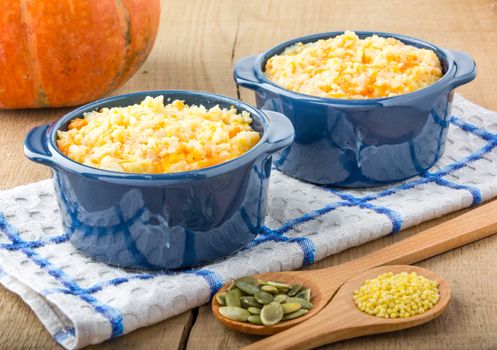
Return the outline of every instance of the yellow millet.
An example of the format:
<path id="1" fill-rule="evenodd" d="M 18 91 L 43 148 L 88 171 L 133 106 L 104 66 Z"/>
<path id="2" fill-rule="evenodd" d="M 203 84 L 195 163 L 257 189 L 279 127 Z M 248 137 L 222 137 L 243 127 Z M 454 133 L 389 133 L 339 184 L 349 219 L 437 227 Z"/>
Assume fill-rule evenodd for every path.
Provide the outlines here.
<path id="1" fill-rule="evenodd" d="M 406 318 L 420 314 L 430 309 L 438 302 L 439 298 L 438 282 L 426 278 L 413 272 L 411 273 L 403 272 L 396 274 L 389 272 L 380 275 L 373 279 L 366 280 L 362 286 L 354 292 L 354 302 L 361 311 L 374 316 L 385 318 Z"/>

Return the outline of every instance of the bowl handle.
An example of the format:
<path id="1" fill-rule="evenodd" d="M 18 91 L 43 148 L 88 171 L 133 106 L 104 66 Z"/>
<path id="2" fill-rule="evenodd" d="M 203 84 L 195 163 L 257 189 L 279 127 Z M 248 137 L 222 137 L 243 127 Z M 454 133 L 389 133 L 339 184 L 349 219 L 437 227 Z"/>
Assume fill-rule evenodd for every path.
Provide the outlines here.
<path id="1" fill-rule="evenodd" d="M 29 131 L 25 139 L 24 144 L 24 152 L 28 159 L 32 160 L 32 161 L 47 165 L 51 165 L 54 163 L 51 159 L 52 155 L 48 148 L 48 130 L 51 124 L 46 124 L 34 128 Z"/>
<path id="2" fill-rule="evenodd" d="M 270 133 L 266 142 L 266 152 L 271 154 L 289 146 L 294 141 L 295 133 L 294 128 L 290 120 L 282 114 L 277 112 L 267 110 L 263 110 L 263 113 L 267 115 L 270 121 L 271 126 L 270 129 Z"/>
<path id="3" fill-rule="evenodd" d="M 234 73 L 233 73 L 235 81 L 238 85 L 242 86 L 249 89 L 256 90 L 260 85 L 259 81 L 255 74 L 254 65 L 256 60 L 259 55 L 253 55 L 251 56 L 245 57 L 237 61 L 234 67 Z"/>
<path id="4" fill-rule="evenodd" d="M 459 51 L 449 50 L 454 58 L 456 66 L 456 71 L 454 75 L 454 80 L 452 84 L 454 88 L 460 86 L 469 82 L 475 79 L 477 71 L 476 65 L 472 57 L 468 54 L 464 52 Z"/>

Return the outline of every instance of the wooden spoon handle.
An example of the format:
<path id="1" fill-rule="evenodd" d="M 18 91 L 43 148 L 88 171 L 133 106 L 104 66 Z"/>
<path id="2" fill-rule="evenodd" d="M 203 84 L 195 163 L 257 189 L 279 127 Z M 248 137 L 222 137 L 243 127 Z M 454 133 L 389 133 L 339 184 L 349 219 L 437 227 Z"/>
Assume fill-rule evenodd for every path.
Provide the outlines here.
<path id="1" fill-rule="evenodd" d="M 367 334 L 364 327 L 360 324 L 355 330 L 347 321 L 344 325 L 338 317 L 334 319 L 330 317 L 327 318 L 319 317 L 319 324 L 315 322 L 309 322 L 315 319 L 312 318 L 285 331 L 261 340 L 242 348 L 244 350 L 299 350 L 312 349 L 321 346 Z M 315 317 L 319 316 L 318 313 Z"/>
<path id="2" fill-rule="evenodd" d="M 359 271 L 383 265 L 400 264 L 407 265 L 415 263 L 429 258 L 497 233 L 497 199 L 469 211 L 455 218 L 421 232 L 363 257 L 351 261 L 341 265 L 315 271 L 317 273 L 331 277 L 338 267 L 340 270 Z"/>
<path id="3" fill-rule="evenodd" d="M 354 319 L 344 319 L 339 316 L 328 313 L 328 318 L 319 313 L 312 318 L 286 330 L 241 348 L 241 350 L 303 350 L 316 348 L 328 344 L 344 340 L 377 333 L 382 333 L 381 328 L 374 325 L 369 327 L 360 322 L 354 323 Z M 393 326 L 392 331 L 397 330 Z"/>

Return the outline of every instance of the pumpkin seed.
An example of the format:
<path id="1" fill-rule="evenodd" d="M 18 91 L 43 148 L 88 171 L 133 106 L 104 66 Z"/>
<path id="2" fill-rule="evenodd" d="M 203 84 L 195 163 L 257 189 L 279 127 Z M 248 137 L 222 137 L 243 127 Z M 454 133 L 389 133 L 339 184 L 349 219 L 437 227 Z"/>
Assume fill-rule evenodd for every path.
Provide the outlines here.
<path id="1" fill-rule="evenodd" d="M 264 325 L 269 326 L 276 324 L 281 321 L 284 315 L 282 305 L 276 302 L 272 302 L 262 307 L 260 316 L 261 320 Z"/>
<path id="2" fill-rule="evenodd" d="M 288 291 L 291 287 L 290 285 L 279 282 L 271 281 L 267 281 L 263 284 L 273 286 L 279 289 L 279 290 L 284 289 L 288 289 Z"/>
<path id="3" fill-rule="evenodd" d="M 244 276 L 246 277 L 239 278 L 237 281 L 248 283 L 253 285 L 257 285 L 258 284 L 258 280 L 255 278 L 251 276 Z"/>
<path id="4" fill-rule="evenodd" d="M 259 325 L 263 325 L 263 323 L 261 319 L 260 315 L 252 315 L 248 317 L 248 321 L 253 324 Z"/>
<path id="5" fill-rule="evenodd" d="M 221 293 L 217 293 L 215 296 L 217 303 L 222 306 L 226 306 L 226 302 L 225 298 L 227 294 L 226 292 L 219 292 Z"/>
<path id="6" fill-rule="evenodd" d="M 256 293 L 260 291 L 258 287 L 252 284 L 241 280 L 236 280 L 235 283 L 236 287 L 245 293 L 250 295 L 254 295 Z"/>
<path id="7" fill-rule="evenodd" d="M 277 294 L 279 292 L 278 288 L 277 288 L 273 286 L 268 285 L 264 285 L 259 288 L 263 291 L 268 292 L 273 294 Z"/>
<path id="8" fill-rule="evenodd" d="M 302 316 L 309 312 L 309 310 L 305 309 L 300 309 L 296 311 L 291 313 L 285 314 L 282 319 L 284 321 L 294 319 Z"/>
<path id="9" fill-rule="evenodd" d="M 296 296 L 296 297 L 306 299 L 304 300 L 310 301 L 311 299 L 311 290 L 309 289 L 303 289 L 305 290 L 301 290 Z"/>
<path id="10" fill-rule="evenodd" d="M 221 315 L 229 319 L 236 321 L 243 321 L 243 322 L 247 321 L 250 315 L 250 313 L 246 310 L 242 308 L 238 307 L 228 306 L 224 306 L 219 308 L 219 311 Z"/>
<path id="11" fill-rule="evenodd" d="M 273 301 L 273 297 L 270 293 L 263 291 L 258 291 L 258 292 L 254 294 L 255 299 L 260 303 L 263 304 L 268 304 Z"/>
<path id="12" fill-rule="evenodd" d="M 262 308 L 263 305 L 258 302 L 253 296 L 243 296 L 239 298 L 242 307 L 247 308 L 252 306 L 253 307 Z"/>
<path id="13" fill-rule="evenodd" d="M 254 315 L 259 315 L 261 311 L 261 309 L 256 307 L 248 307 L 247 310 L 250 313 Z"/>
<path id="14" fill-rule="evenodd" d="M 233 289 L 227 293 L 231 293 L 235 295 L 236 296 L 240 297 L 244 295 L 242 291 L 237 288 L 235 288 Z"/>
<path id="15" fill-rule="evenodd" d="M 313 305 L 308 301 L 302 298 L 293 297 L 289 297 L 287 300 L 287 303 L 296 303 L 300 304 L 303 309 L 312 309 Z"/>
<path id="16" fill-rule="evenodd" d="M 287 295 L 283 294 L 276 294 L 278 295 L 274 296 L 273 301 L 277 302 L 281 304 L 281 303 L 285 303 L 288 297 Z"/>
<path id="17" fill-rule="evenodd" d="M 293 297 L 297 295 L 301 290 L 302 288 L 302 284 L 293 284 L 288 292 L 288 295 L 291 297 Z"/>
<path id="18" fill-rule="evenodd" d="M 298 303 L 284 303 L 286 304 L 281 304 L 282 308 L 283 308 L 284 314 L 288 314 L 296 311 L 300 309 L 301 309 L 302 306 Z"/>
<path id="19" fill-rule="evenodd" d="M 241 307 L 240 296 L 242 295 L 240 290 L 236 289 L 232 289 L 234 290 L 229 291 L 226 296 L 225 298 L 225 302 L 227 306 L 237 307 Z"/>

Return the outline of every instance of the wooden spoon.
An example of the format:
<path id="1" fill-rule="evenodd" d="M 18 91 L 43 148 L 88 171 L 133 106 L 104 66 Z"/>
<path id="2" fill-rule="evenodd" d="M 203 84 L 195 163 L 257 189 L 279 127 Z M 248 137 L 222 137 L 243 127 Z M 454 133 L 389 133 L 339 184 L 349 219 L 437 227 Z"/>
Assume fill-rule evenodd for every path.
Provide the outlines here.
<path id="1" fill-rule="evenodd" d="M 497 199 L 443 223 L 433 227 L 361 258 L 342 264 L 318 270 L 278 272 L 273 272 L 255 275 L 258 278 L 289 283 L 301 283 L 312 290 L 312 302 L 314 306 L 312 310 L 304 316 L 288 321 L 281 322 L 273 326 L 262 326 L 230 320 L 219 314 L 219 305 L 214 297 L 212 301 L 212 310 L 216 318 L 226 326 L 240 332 L 252 334 L 269 335 L 277 333 L 303 322 L 312 325 L 317 332 L 323 317 L 318 317 L 319 313 L 328 303 L 343 283 L 349 279 L 365 271 L 378 266 L 404 264 L 409 265 L 448 251 L 491 235 L 497 232 Z M 284 339 L 296 333 L 292 330 L 283 333 L 276 339 Z M 226 285 L 219 291 L 226 291 Z"/>
<path id="2" fill-rule="evenodd" d="M 312 319 L 292 328 L 291 332 L 287 331 L 267 338 L 243 348 L 247 350 L 266 349 L 276 350 L 281 349 L 311 349 L 323 345 L 346 339 L 367 335 L 399 330 L 419 325 L 432 320 L 440 315 L 448 306 L 451 296 L 451 291 L 447 282 L 442 278 L 433 272 L 419 267 L 406 265 L 386 265 L 363 272 L 344 283 L 327 306 Z M 354 291 L 360 288 L 366 279 L 374 278 L 385 272 L 399 273 L 404 271 L 416 273 L 439 283 L 440 300 L 430 309 L 413 317 L 389 319 L 372 316 L 360 311 L 355 304 L 353 298 Z"/>

